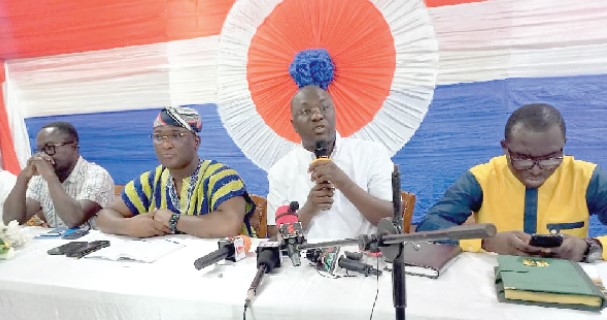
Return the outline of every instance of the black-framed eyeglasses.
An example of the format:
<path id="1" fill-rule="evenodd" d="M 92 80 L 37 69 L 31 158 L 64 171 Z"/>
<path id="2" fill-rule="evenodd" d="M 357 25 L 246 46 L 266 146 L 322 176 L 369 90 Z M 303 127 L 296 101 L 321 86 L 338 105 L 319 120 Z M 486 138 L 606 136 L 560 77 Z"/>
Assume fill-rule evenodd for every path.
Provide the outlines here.
<path id="1" fill-rule="evenodd" d="M 527 170 L 532 168 L 536 165 L 542 169 L 551 169 L 561 164 L 563 160 L 563 155 L 559 156 L 546 158 L 543 159 L 525 158 L 513 156 L 511 154 L 512 152 L 507 148 L 508 153 L 508 157 L 513 168 L 520 170 Z"/>
<path id="2" fill-rule="evenodd" d="M 56 152 L 56 148 L 62 147 L 63 146 L 70 145 L 74 143 L 74 141 L 67 141 L 69 142 L 65 142 L 56 144 L 45 144 L 45 145 L 41 147 L 37 147 L 36 151 L 39 152 L 43 152 L 50 156 L 54 156 Z"/>
<path id="3" fill-rule="evenodd" d="M 190 134 L 194 134 L 191 132 L 173 132 L 166 134 L 154 133 L 150 135 L 150 136 L 155 144 L 162 144 L 165 140 L 169 142 L 180 142 L 184 141 L 186 136 Z"/>

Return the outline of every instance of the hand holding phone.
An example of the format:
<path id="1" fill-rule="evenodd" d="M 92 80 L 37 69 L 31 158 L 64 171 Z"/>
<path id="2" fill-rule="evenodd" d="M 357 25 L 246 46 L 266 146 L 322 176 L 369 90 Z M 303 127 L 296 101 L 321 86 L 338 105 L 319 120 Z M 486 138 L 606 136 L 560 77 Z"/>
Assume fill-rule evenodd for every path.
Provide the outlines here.
<path id="1" fill-rule="evenodd" d="M 538 247 L 547 248 L 551 248 L 560 247 L 563 241 L 563 236 L 559 234 L 533 234 L 529 242 L 529 245 Z"/>

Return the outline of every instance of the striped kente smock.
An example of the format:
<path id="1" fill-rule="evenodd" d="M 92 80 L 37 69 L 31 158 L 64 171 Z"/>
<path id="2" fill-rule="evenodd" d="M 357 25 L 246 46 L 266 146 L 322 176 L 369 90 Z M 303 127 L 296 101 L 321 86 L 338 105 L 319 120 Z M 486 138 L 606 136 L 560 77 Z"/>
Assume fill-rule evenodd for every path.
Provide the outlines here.
<path id="1" fill-rule="evenodd" d="M 246 199 L 246 215 L 244 221 L 242 233 L 251 236 L 255 234 L 249 223 L 249 217 L 254 212 L 255 206 L 247 192 L 244 183 L 236 171 L 221 163 L 211 160 L 203 160 L 201 164 L 190 201 L 187 196 L 191 183 L 192 175 L 183 179 L 178 203 L 171 202 L 169 183 L 171 177 L 168 169 L 161 165 L 150 171 L 144 173 L 135 179 L 126 184 L 121 197 L 133 215 L 149 212 L 158 209 L 168 209 L 176 213 L 191 215 L 202 215 L 216 211 L 221 204 L 233 197 L 242 196 Z"/>

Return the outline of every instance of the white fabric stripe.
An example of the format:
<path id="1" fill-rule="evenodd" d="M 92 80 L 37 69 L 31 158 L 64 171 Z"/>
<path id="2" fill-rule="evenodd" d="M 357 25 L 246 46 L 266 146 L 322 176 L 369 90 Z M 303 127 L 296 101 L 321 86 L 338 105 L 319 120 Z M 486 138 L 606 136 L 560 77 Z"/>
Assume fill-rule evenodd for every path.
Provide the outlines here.
<path id="1" fill-rule="evenodd" d="M 484 81 L 514 77 L 541 77 L 607 73 L 607 34 L 605 30 L 607 18 L 607 1 L 601 0 L 533 0 L 495 0 L 491 1 L 433 8 L 430 12 L 439 44 L 440 64 L 438 85 L 447 84 Z"/>
<path id="2" fill-rule="evenodd" d="M 7 113 L 7 117 L 13 140 L 14 148 L 17 158 L 22 169 L 26 165 L 27 161 L 31 155 L 31 151 L 28 132 L 24 122 L 23 109 L 19 106 L 19 101 L 15 95 L 15 90 L 12 89 L 11 81 L 7 81 L 3 83 L 3 93 L 4 105 Z M 6 79 L 10 79 L 10 75 L 5 65 Z"/>
<path id="3" fill-rule="evenodd" d="M 216 102 L 217 81 L 217 53 L 219 36 L 214 36 L 189 40 L 177 41 L 167 43 L 167 50 L 169 59 L 170 93 L 170 100 L 172 106 L 187 104 Z"/>
<path id="4" fill-rule="evenodd" d="M 215 101 L 216 91 L 216 56 L 218 36 L 162 43 L 32 59 L 15 60 L 6 62 L 14 92 L 26 118 L 41 116 L 137 109 L 168 105 L 211 102 Z"/>

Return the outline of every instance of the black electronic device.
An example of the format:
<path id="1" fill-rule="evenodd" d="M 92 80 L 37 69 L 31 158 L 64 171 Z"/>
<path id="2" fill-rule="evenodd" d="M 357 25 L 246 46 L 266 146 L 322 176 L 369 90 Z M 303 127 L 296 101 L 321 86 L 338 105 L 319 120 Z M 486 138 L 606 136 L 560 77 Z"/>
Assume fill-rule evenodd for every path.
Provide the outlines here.
<path id="1" fill-rule="evenodd" d="M 93 241 L 88 243 L 87 246 L 78 249 L 68 253 L 66 253 L 67 258 L 68 257 L 77 258 L 81 258 L 91 253 L 101 249 L 109 246 L 110 245 L 110 241 L 106 240 L 96 240 L 98 241 Z"/>
<path id="2" fill-rule="evenodd" d="M 533 234 L 530 240 L 529 245 L 538 247 L 547 248 L 553 248 L 561 246 L 564 239 L 562 235 L 558 234 Z"/>
<path id="3" fill-rule="evenodd" d="M 46 252 L 50 255 L 63 255 L 77 251 L 88 246 L 88 242 L 84 241 L 73 241 L 51 249 Z"/>

